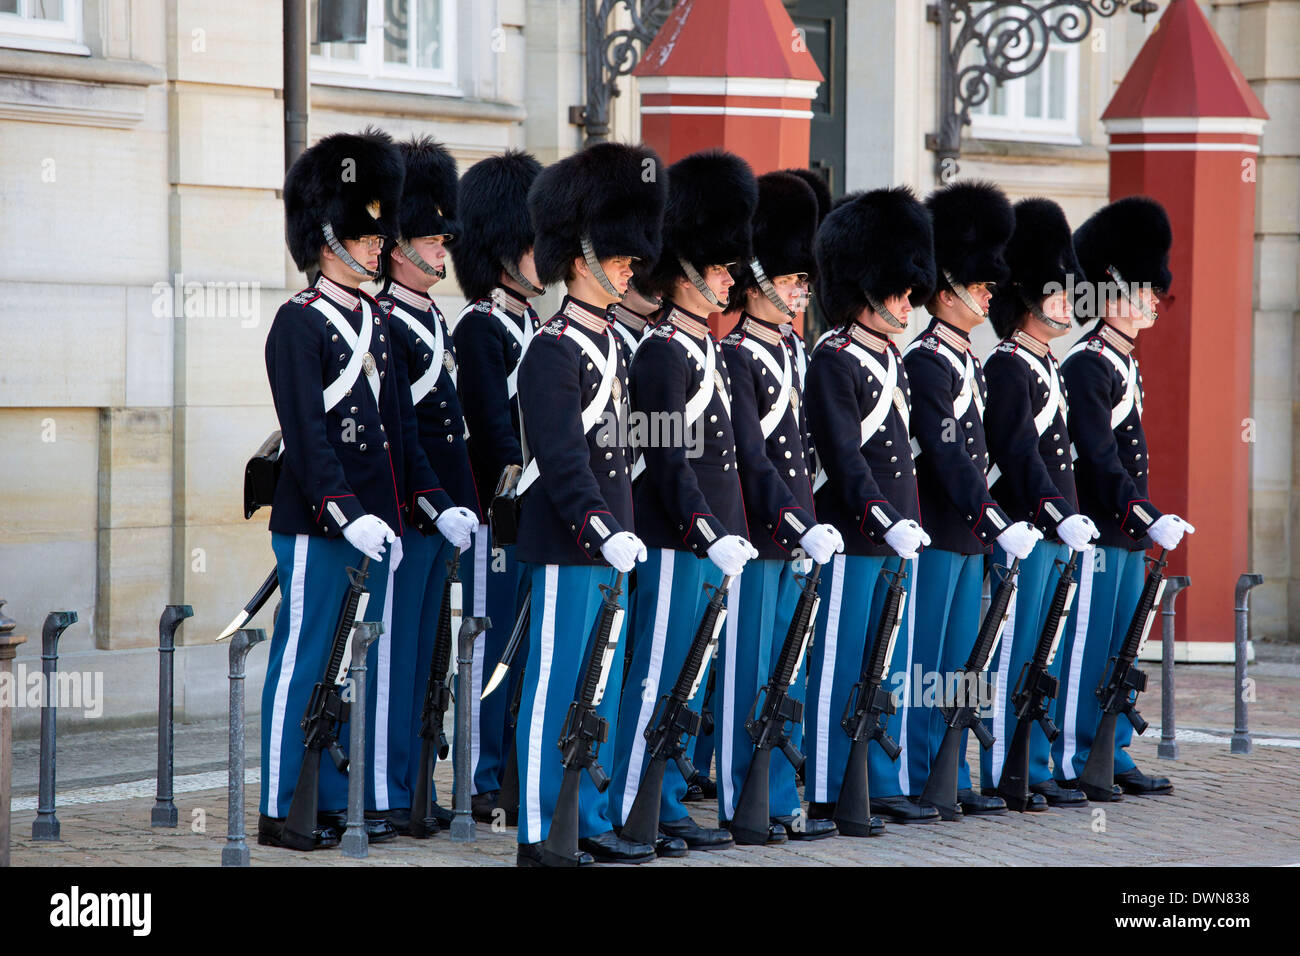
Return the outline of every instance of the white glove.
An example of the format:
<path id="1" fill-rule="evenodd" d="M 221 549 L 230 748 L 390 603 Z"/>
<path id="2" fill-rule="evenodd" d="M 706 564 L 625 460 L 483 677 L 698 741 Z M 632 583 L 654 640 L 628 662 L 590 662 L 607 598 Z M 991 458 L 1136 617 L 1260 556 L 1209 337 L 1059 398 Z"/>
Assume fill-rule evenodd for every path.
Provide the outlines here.
<path id="1" fill-rule="evenodd" d="M 647 560 L 648 552 L 642 540 L 631 532 L 623 531 L 608 538 L 600 549 L 603 556 L 613 568 L 622 573 L 629 573 L 637 562 Z"/>
<path id="2" fill-rule="evenodd" d="M 918 547 L 927 546 L 931 543 L 930 537 L 916 521 L 909 519 L 905 519 L 898 522 L 885 532 L 885 541 L 902 558 L 910 560 L 918 557 Z"/>
<path id="3" fill-rule="evenodd" d="M 1099 537 L 1099 531 L 1089 517 L 1081 514 L 1076 514 L 1068 517 L 1059 523 L 1057 527 L 1057 536 L 1073 551 L 1085 552 L 1093 550 L 1094 546 L 1091 541 Z"/>
<path id="4" fill-rule="evenodd" d="M 404 554 L 401 537 L 396 537 L 392 544 L 389 556 L 390 570 L 395 573 L 397 570 L 403 558 Z"/>
<path id="5" fill-rule="evenodd" d="M 812 526 L 800 539 L 800 544 L 811 559 L 818 564 L 826 564 L 835 553 L 841 553 L 845 550 L 843 540 L 838 530 L 831 525 L 825 523 Z"/>
<path id="6" fill-rule="evenodd" d="M 394 532 L 383 520 L 373 515 L 366 514 L 345 525 L 343 532 L 345 539 L 356 548 L 373 560 L 382 561 L 384 556 L 385 544 L 397 540 Z"/>
<path id="7" fill-rule="evenodd" d="M 1178 546 L 1185 533 L 1194 533 L 1194 527 L 1177 515 L 1167 514 L 1161 517 L 1148 529 L 1148 533 L 1160 548 L 1172 550 Z"/>
<path id="8" fill-rule="evenodd" d="M 455 506 L 441 512 L 435 522 L 440 533 L 455 547 L 463 551 L 469 549 L 472 543 L 473 535 L 479 524 L 477 517 L 467 507 Z"/>
<path id="9" fill-rule="evenodd" d="M 727 576 L 735 576 L 740 574 L 748 560 L 758 557 L 758 552 L 749 541 L 739 535 L 728 535 L 721 538 L 708 548 L 707 554 L 710 560 Z"/>
<path id="10" fill-rule="evenodd" d="M 1023 560 L 1029 556 L 1035 544 L 1043 538 L 1042 532 L 1026 522 L 1021 521 L 1012 525 L 1000 534 L 997 539 L 998 544 L 1013 557 Z"/>

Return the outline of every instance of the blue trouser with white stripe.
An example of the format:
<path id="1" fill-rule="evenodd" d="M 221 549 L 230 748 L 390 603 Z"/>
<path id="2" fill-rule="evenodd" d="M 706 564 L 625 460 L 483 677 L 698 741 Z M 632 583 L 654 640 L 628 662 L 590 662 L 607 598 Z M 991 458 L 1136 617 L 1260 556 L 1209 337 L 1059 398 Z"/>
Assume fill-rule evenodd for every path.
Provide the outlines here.
<path id="1" fill-rule="evenodd" d="M 853 687 L 862 674 L 865 656 L 876 638 L 888 584 L 880 572 L 887 562 L 891 570 L 898 565 L 897 557 L 846 555 L 835 555 L 819 579 L 821 599 L 813 645 L 809 652 L 804 742 L 807 757 L 805 795 L 810 802 L 837 802 L 847 765 L 851 742 L 840 724 Z M 914 624 L 911 595 L 907 595 L 901 626 L 882 686 L 896 697 L 897 712 L 886 719 L 886 730 L 904 749 L 898 760 L 892 762 L 878 745 L 868 747 L 868 784 L 873 798 L 909 794 L 909 741 L 903 730 L 916 708 L 911 708 L 911 695 L 906 692 L 913 656 Z M 911 561 L 905 586 L 910 592 L 917 562 Z"/>
<path id="2" fill-rule="evenodd" d="M 967 555 L 929 548 L 920 554 L 914 592 L 916 609 L 914 671 L 920 670 L 924 706 L 916 709 L 907 724 L 911 795 L 920 795 L 948 727 L 939 706 L 945 702 L 945 694 L 952 677 L 964 668 L 974 646 L 981 619 L 981 599 L 985 558 L 983 554 Z M 965 754 L 968 731 L 963 731 L 958 774 L 958 790 L 971 788 L 971 776 Z"/>
<path id="3" fill-rule="evenodd" d="M 615 573 L 609 566 L 525 565 L 532 582 L 529 645 L 516 731 L 520 780 L 519 843 L 532 844 L 547 839 L 564 772 L 558 745 L 565 717 L 575 697 L 590 653 L 590 641 L 603 599 L 599 584 L 612 585 Z M 600 794 L 584 770 L 579 787 L 579 836 L 585 838 L 608 832 L 613 828 L 608 806 L 610 790 Z M 596 711 L 609 722 L 608 741 L 616 734 L 623 665 L 623 636 L 621 632 L 610 665 L 605 694 Z M 608 742 L 601 746 L 598 758 L 604 768 L 610 767 L 611 748 Z M 617 600 L 625 607 L 626 596 L 621 594 Z"/>
<path id="4" fill-rule="evenodd" d="M 1058 780 L 1076 780 L 1084 769 L 1101 715 L 1101 705 L 1094 691 L 1106 676 L 1109 658 L 1118 654 L 1141 594 L 1145 579 L 1144 552 L 1106 546 L 1081 557 L 1082 568 L 1074 613 L 1066 630 L 1058 657 L 1063 658 L 1060 690 L 1054 720 L 1062 732 L 1051 747 Z M 1116 726 L 1114 771 L 1121 774 L 1135 766 L 1127 751 L 1132 735 L 1132 725 L 1121 717 Z"/>
<path id="5" fill-rule="evenodd" d="M 481 692 L 500 660 L 514 627 L 520 607 L 524 578 L 523 566 L 516 560 L 514 544 L 491 548 L 488 525 L 480 525 L 475 535 L 474 544 L 461 563 L 465 615 L 490 617 L 492 626 L 475 641 L 473 655 L 473 689 L 470 695 L 471 725 L 470 763 L 472 768 L 471 793 L 486 793 L 500 789 L 504 761 L 508 752 L 507 715 L 522 673 L 527 654 L 526 642 L 520 649 L 506 681 L 484 700 L 480 700 Z"/>
<path id="6" fill-rule="evenodd" d="M 358 567 L 363 555 L 344 539 L 272 533 L 272 542 L 282 600 L 270 643 L 267 673 L 262 696 L 262 773 L 260 811 L 270 817 L 281 818 L 287 815 L 304 755 L 304 736 L 300 726 L 314 686 L 324 675 L 348 582 L 347 569 Z M 369 563 L 366 604 L 358 610 L 357 620 L 382 621 L 385 632 L 371 645 L 367 659 L 368 676 L 367 713 L 368 736 L 366 809 L 376 809 L 376 779 L 387 780 L 382 760 L 376 760 L 376 709 L 392 675 L 393 643 L 388 609 L 393 584 L 385 551 L 385 560 Z M 341 810 L 347 807 L 347 779 L 326 756 L 321 763 L 318 805 L 320 810 Z M 345 723 L 340 742 L 345 752 L 349 751 L 350 737 Z M 386 746 L 380 731 L 378 747 Z"/>
<path id="7" fill-rule="evenodd" d="M 774 559 L 750 560 L 739 577 L 733 579 L 728 596 L 728 615 L 720 640 L 714 698 L 718 752 L 718 815 L 722 823 L 730 820 L 750 766 L 754 744 L 744 724 L 753 711 L 757 695 L 773 673 L 799 593 L 790 562 Z M 789 815 L 800 807 L 793 767 L 781 752 L 773 755 L 769 777 L 769 804 L 771 815 Z M 797 678 L 789 693 L 796 699 L 803 700 L 803 687 Z"/>
<path id="8" fill-rule="evenodd" d="M 1004 760 L 1018 722 L 1012 703 L 1012 696 L 1023 669 L 1035 653 L 1060 575 L 1058 560 L 1063 564 L 1068 560 L 1069 548 L 1058 542 L 1040 541 L 1020 564 L 1017 584 L 1002 639 L 989 666 L 994 692 L 992 714 L 983 720 L 995 738 L 994 747 L 980 751 L 982 788 L 995 789 L 1001 778 Z M 1030 730 L 1028 781 L 1032 786 L 1049 780 L 1052 775 L 1049 763 L 1050 744 L 1040 725 L 1036 721 Z M 1003 566 L 1009 565 L 1010 556 L 999 547 L 994 546 L 994 561 Z M 1048 669 L 1050 674 L 1060 677 L 1062 655 L 1058 653 Z M 1091 555 L 1084 554 L 1080 561 L 1091 561 Z M 1049 715 L 1056 704 L 1048 701 Z"/>
<path id="9" fill-rule="evenodd" d="M 455 553 L 454 547 L 439 534 L 427 537 L 414 530 L 403 536 L 403 559 L 395 575 L 392 617 L 394 633 L 405 647 L 394 668 L 394 680 L 402 685 L 392 693 L 389 713 L 389 807 L 409 807 L 418 776 L 421 747 L 420 726 L 449 562 Z M 472 560 L 472 551 L 465 553 L 459 572 L 463 582 L 466 565 Z M 444 719 L 444 727 L 450 739 L 454 719 L 449 712 Z M 451 650 L 454 662 L 457 635 L 453 634 Z"/>
<path id="10" fill-rule="evenodd" d="M 634 632 L 633 656 L 626 679 L 627 693 L 622 701 L 611 787 L 609 791 L 613 819 L 622 825 L 631 809 L 647 765 L 644 733 L 660 697 L 670 692 L 684 664 L 707 599 L 704 584 L 720 585 L 722 574 L 713 563 L 690 552 L 667 549 L 650 549 L 648 560 L 638 565 L 636 589 L 632 597 L 628 628 Z M 660 806 L 660 820 L 669 822 L 681 820 L 689 815 L 682 801 L 688 787 L 674 761 L 669 762 L 666 769 Z M 690 704 L 698 712 L 707 680 L 707 672 Z"/>

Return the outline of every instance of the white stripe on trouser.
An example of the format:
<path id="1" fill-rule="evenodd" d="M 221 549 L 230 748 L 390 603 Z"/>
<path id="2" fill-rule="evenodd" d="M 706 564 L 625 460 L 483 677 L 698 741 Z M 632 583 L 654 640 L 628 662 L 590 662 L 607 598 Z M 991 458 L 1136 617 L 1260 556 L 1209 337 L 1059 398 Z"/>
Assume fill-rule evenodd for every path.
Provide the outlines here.
<path id="1" fill-rule="evenodd" d="M 818 691 L 818 734 L 815 742 L 816 752 L 817 784 L 815 797 L 817 802 L 827 802 L 828 752 L 831 721 L 830 714 L 830 705 L 835 674 L 839 621 L 842 601 L 845 567 L 845 555 L 837 553 L 832 561 L 832 587 L 829 601 L 823 660 Z"/>
<path id="2" fill-rule="evenodd" d="M 658 689 L 661 674 L 671 607 L 672 587 L 676 552 L 670 549 L 660 549 L 660 568 L 648 673 L 640 693 L 641 702 L 630 755 L 628 772 L 621 806 L 624 823 L 637 794 L 645 748 L 644 732 L 659 697 Z"/>
<path id="3" fill-rule="evenodd" d="M 543 740 L 543 736 L 549 680 L 553 659 L 555 632 L 555 611 L 558 588 L 558 565 L 546 565 L 544 571 L 543 611 L 541 624 L 537 688 L 533 698 L 529 729 L 526 774 L 526 804 L 529 834 L 535 842 L 541 842 L 541 815 L 540 782 L 543 747 L 554 744 Z"/>
<path id="4" fill-rule="evenodd" d="M 735 690 L 738 661 L 738 624 L 741 606 L 740 594 L 743 573 L 733 578 L 727 599 L 728 609 L 724 633 L 726 670 L 723 693 L 722 719 L 720 723 L 721 736 L 716 738 L 719 754 L 717 778 L 718 785 L 722 790 L 722 802 L 721 815 L 726 821 L 733 818 L 735 795 L 733 791 L 732 774 Z"/>
<path id="5" fill-rule="evenodd" d="M 271 721 L 268 778 L 268 815 L 274 818 L 281 818 L 278 802 L 283 735 L 289 689 L 295 665 L 303 618 L 306 562 L 309 539 L 307 535 L 300 534 L 295 537 L 289 599 L 289 622 L 285 649 L 277 675 Z"/>
<path id="6" fill-rule="evenodd" d="M 915 584 L 919 563 L 918 557 L 909 560 L 912 585 L 908 592 L 905 613 L 907 617 L 907 650 L 903 686 L 903 700 L 899 709 L 899 738 L 897 742 L 900 748 L 900 753 L 896 762 L 900 768 L 900 794 L 904 796 L 910 795 L 910 776 L 908 768 L 907 742 L 908 738 L 907 723 L 912 691 L 910 684 L 914 649 L 915 611 Z"/>
<path id="7" fill-rule="evenodd" d="M 1013 592 L 1009 603 L 1007 620 L 998 652 L 997 673 L 997 683 L 993 697 L 993 709 L 992 722 L 995 739 L 991 754 L 993 780 L 988 783 L 995 787 L 1000 779 L 1006 749 L 1006 736 L 1003 731 L 1002 722 L 1004 714 L 1004 694 L 1009 691 L 1009 674 L 1011 666 L 1012 652 L 1015 639 L 1017 598 L 1019 593 L 1018 589 Z"/>
<path id="8" fill-rule="evenodd" d="M 1081 678 L 1090 614 L 1090 603 L 1094 569 L 1094 553 L 1085 556 L 1078 593 L 1075 604 L 1076 614 L 1066 690 L 1061 703 L 1064 715 L 1063 738 L 1063 752 L 1060 768 L 1066 779 L 1075 779 L 1077 775 L 1073 763 L 1078 744 L 1077 731 L 1077 704 L 1083 689 L 1078 686 Z"/>
<path id="9" fill-rule="evenodd" d="M 392 634 L 391 621 L 394 572 L 391 559 L 388 563 L 388 571 L 382 620 L 383 632 L 378 640 L 375 733 L 375 741 L 372 777 L 375 793 L 376 809 L 382 811 L 390 809 L 387 782 L 389 727 L 388 715 L 390 704 L 392 673 Z"/>
<path id="10" fill-rule="evenodd" d="M 479 696 L 484 680 L 486 634 L 474 643 L 474 655 L 473 672 L 476 685 L 470 699 L 470 756 L 468 769 L 471 795 L 478 793 L 475 781 L 480 756 L 481 724 L 481 701 Z M 487 524 L 477 526 L 473 546 L 474 584 L 472 596 L 473 616 L 486 617 L 487 576 L 490 545 L 490 532 Z"/>

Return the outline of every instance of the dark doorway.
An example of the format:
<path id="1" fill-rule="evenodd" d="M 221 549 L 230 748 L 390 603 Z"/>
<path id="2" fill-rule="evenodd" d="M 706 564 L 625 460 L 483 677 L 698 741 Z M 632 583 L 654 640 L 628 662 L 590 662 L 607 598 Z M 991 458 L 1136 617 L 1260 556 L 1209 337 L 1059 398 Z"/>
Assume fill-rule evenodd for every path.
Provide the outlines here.
<path id="1" fill-rule="evenodd" d="M 819 88 L 817 97 L 813 100 L 809 168 L 821 173 L 826 180 L 835 198 L 844 194 L 845 184 L 846 8 L 846 0 L 784 0 L 795 26 L 802 30 L 807 47 L 826 79 Z"/>

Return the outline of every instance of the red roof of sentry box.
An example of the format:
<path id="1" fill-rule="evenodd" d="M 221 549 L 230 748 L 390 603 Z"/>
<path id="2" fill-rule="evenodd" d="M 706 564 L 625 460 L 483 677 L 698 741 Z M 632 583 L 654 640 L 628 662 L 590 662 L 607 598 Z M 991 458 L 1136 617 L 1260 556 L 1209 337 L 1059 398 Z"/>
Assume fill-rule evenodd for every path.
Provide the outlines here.
<path id="1" fill-rule="evenodd" d="M 1268 115 L 1234 61 L 1194 0 L 1172 0 L 1171 4 L 1144 45 L 1102 116 L 1102 120 L 1159 117 L 1250 117 L 1267 119 Z"/>
<path id="2" fill-rule="evenodd" d="M 824 80 L 823 76 L 805 45 L 795 43 L 795 26 L 780 0 L 681 0 L 647 49 L 633 75 L 717 76 Z"/>

